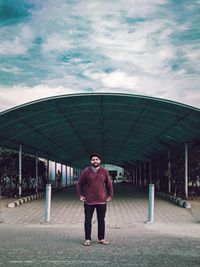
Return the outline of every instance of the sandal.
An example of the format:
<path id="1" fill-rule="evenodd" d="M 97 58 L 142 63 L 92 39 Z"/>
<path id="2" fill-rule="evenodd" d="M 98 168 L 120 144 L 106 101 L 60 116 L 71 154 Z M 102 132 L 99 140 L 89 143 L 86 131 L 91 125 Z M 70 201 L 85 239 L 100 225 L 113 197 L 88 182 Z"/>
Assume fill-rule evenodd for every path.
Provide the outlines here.
<path id="1" fill-rule="evenodd" d="M 91 240 L 85 240 L 83 243 L 84 246 L 90 246 L 91 244 Z"/>
<path id="2" fill-rule="evenodd" d="M 105 245 L 107 245 L 111 243 L 107 240 L 103 239 L 98 241 L 100 242 L 98 243 Z"/>

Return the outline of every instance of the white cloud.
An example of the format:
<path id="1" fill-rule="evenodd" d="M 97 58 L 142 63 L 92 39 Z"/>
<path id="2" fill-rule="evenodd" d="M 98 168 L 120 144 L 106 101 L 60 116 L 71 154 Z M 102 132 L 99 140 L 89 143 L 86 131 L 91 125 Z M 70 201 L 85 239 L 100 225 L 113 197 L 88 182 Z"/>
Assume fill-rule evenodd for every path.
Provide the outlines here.
<path id="1" fill-rule="evenodd" d="M 53 87 L 41 85 L 37 85 L 39 86 L 31 87 L 20 86 L 6 87 L 0 87 L 0 100 L 1 98 L 0 105 L 0 110 L 2 111 L 9 108 L 22 104 L 32 101 L 52 96 L 55 96 L 59 95 L 68 94 L 80 93 L 80 91 L 70 88 L 65 88 L 61 86 L 57 87 Z"/>
<path id="2" fill-rule="evenodd" d="M 5 41 L 0 44 L 0 54 L 3 55 L 18 55 L 25 54 L 27 50 L 27 47 L 23 44 L 22 44 L 20 39 L 17 36 L 14 40 L 10 41 Z"/>
<path id="3" fill-rule="evenodd" d="M 27 25 L 23 25 L 25 26 L 22 26 L 20 33 L 19 31 L 19 36 L 21 40 L 21 42 L 28 44 L 29 44 L 33 41 L 35 36 L 33 31 L 31 27 Z"/>
<path id="4" fill-rule="evenodd" d="M 127 16 L 131 17 L 135 16 L 139 17 L 141 16 L 143 17 L 156 11 L 157 7 L 158 6 L 167 3 L 168 0 L 129 0 L 111 1 L 103 0 L 105 1 L 100 0 L 90 1 L 84 0 L 79 2 L 76 6 L 75 10 L 76 14 L 81 14 L 82 16 L 86 16 L 93 20 L 94 21 L 103 20 L 101 19 L 105 17 L 105 14 L 111 16 L 111 15 L 115 16 L 119 16 L 123 11 Z"/>
<path id="5" fill-rule="evenodd" d="M 119 88 L 123 88 L 123 90 L 130 89 L 134 89 L 134 88 L 139 86 L 139 79 L 136 77 L 130 76 L 125 73 L 116 71 L 115 72 L 109 73 L 95 73 L 85 72 L 86 75 L 88 75 L 88 77 L 98 82 L 103 86 L 109 90 L 110 89 Z"/>
<path id="6" fill-rule="evenodd" d="M 16 75 L 21 73 L 22 72 L 20 68 L 16 67 L 6 68 L 8 67 L 1 67 L 0 70 L 1 71 L 6 73 L 10 73 Z"/>
<path id="7" fill-rule="evenodd" d="M 199 72 L 200 70 L 200 51 L 197 46 L 191 45 L 185 45 L 182 47 L 182 51 L 184 54 L 185 59 L 187 60 L 187 64 L 192 68 L 194 68 L 198 70 Z"/>
<path id="8" fill-rule="evenodd" d="M 67 51 L 68 49 L 72 48 L 72 46 L 71 42 L 63 38 L 58 34 L 53 34 L 53 35 L 47 38 L 45 42 L 44 42 L 42 46 L 43 52 L 54 52 L 52 51 L 62 52 L 63 50 Z"/>
<path id="9" fill-rule="evenodd" d="M 2 28 L 4 38 L 0 45 L 0 54 L 12 58 L 11 63 L 1 64 L 0 71 L 10 77 L 9 84 L 12 84 L 12 74 L 16 75 L 13 84 L 17 80 L 19 84 L 24 84 L 24 86 L 17 85 L 8 87 L 0 86 L 0 97 L 1 109 L 44 97 L 67 93 L 92 92 L 123 92 L 160 97 L 199 106 L 200 91 L 199 86 L 200 54 L 199 43 L 189 40 L 182 42 L 180 37 L 192 29 L 192 21 L 181 22 L 181 11 L 170 10 L 170 4 L 168 0 L 119 0 L 115 1 L 99 0 L 91 1 L 83 0 L 70 2 L 63 0 L 54 1 L 50 0 L 45 1 L 33 0 L 40 8 L 35 9 L 27 22 L 12 26 Z M 16 56 L 25 54 L 28 56 L 21 60 Z M 30 86 L 35 83 L 39 86 Z M 193 6 L 191 3 L 191 11 Z"/>
<path id="10" fill-rule="evenodd" d="M 0 54 L 3 55 L 13 56 L 14 55 L 21 55 L 25 54 L 32 45 L 32 42 L 34 38 L 34 35 L 31 28 L 29 26 L 25 25 L 20 28 L 18 27 L 15 28 L 15 31 L 19 31 L 18 35 L 14 35 L 14 38 L 13 36 L 13 32 L 10 36 L 6 37 L 4 37 L 8 39 L 0 43 Z M 5 32 L 5 36 L 7 36 L 7 32 Z"/>
<path id="11" fill-rule="evenodd" d="M 154 73 L 166 66 L 166 61 L 168 62 L 170 60 L 176 55 L 176 47 L 171 46 L 169 36 L 173 32 L 164 25 L 169 24 L 168 20 L 160 21 L 162 20 L 152 20 L 154 21 L 137 24 L 130 31 L 128 24 L 124 25 L 119 24 L 119 22 L 113 22 L 113 30 L 110 35 L 106 34 L 106 30 L 103 32 L 98 32 L 92 38 L 93 41 L 91 42 L 94 47 L 98 47 L 102 53 L 116 64 L 116 62 L 122 66 L 125 64 L 129 64 L 129 67 L 137 68 L 142 70 L 146 72 Z M 171 26 L 174 23 L 170 22 Z M 96 27 L 99 28 L 100 24 Z"/>
<path id="12" fill-rule="evenodd" d="M 200 108 L 199 97 L 200 97 L 199 88 L 199 82 L 197 78 L 196 80 L 192 77 L 187 77 L 183 78 L 175 75 L 170 80 L 166 77 L 155 79 L 154 77 L 140 76 L 132 76 L 122 72 L 116 71 L 112 73 L 93 73 L 88 71 L 86 74 L 94 83 L 84 83 L 80 81 L 78 82 L 71 77 L 66 78 L 66 87 L 62 86 L 42 85 L 43 84 L 33 87 L 18 86 L 8 87 L 0 87 L 0 111 L 31 101 L 52 96 L 81 93 L 88 92 L 83 88 L 91 87 L 94 92 L 128 93 L 156 97 L 170 100 L 191 105 Z M 95 82 L 96 87 L 92 87 Z M 193 88 L 189 85 L 193 83 Z"/>
<path id="13" fill-rule="evenodd" d="M 142 75 L 142 73 L 135 74 L 127 73 L 118 70 L 111 73 L 104 73 L 92 72 L 92 69 L 89 70 L 85 71 L 85 75 L 90 79 L 93 80 L 96 85 L 95 92 L 100 92 L 104 91 L 116 93 L 116 92 L 127 93 L 156 97 L 170 100 L 195 106 L 200 108 L 200 104 L 199 101 L 200 97 L 199 84 L 199 79 L 185 74 L 184 70 L 177 71 L 176 73 L 167 73 L 167 70 L 164 76 L 157 73 L 157 76 L 153 75 Z M 193 85 L 191 88 L 191 84 Z"/>
<path id="14" fill-rule="evenodd" d="M 103 77 L 102 81 L 105 85 L 106 87 L 113 88 L 120 88 L 129 89 L 133 89 L 139 85 L 139 79 L 136 77 L 131 77 L 126 74 L 127 73 L 119 72 L 114 72 L 110 74 Z"/>

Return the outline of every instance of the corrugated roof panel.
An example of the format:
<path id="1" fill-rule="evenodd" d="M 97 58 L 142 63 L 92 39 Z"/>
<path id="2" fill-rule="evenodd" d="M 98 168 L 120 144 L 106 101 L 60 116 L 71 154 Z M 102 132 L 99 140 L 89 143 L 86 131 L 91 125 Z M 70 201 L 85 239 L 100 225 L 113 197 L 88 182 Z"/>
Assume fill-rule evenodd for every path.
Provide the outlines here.
<path id="1" fill-rule="evenodd" d="M 137 160 L 145 160 L 157 151 L 161 151 L 171 145 L 176 146 L 183 142 L 200 138 L 200 110 L 182 104 L 160 99 L 133 95 L 100 93 L 102 94 L 86 94 L 58 96 L 37 101 L 26 104 L 4 112 L 0 112 L 0 137 L 1 145 L 16 150 L 21 142 L 23 146 L 24 151 L 31 153 L 36 153 L 40 156 L 46 157 L 52 160 L 63 162 L 73 162 L 73 164 L 83 166 L 88 163 L 88 155 L 92 152 L 97 152 L 102 154 L 104 161 L 108 163 L 122 165 L 128 162 L 133 162 Z"/>

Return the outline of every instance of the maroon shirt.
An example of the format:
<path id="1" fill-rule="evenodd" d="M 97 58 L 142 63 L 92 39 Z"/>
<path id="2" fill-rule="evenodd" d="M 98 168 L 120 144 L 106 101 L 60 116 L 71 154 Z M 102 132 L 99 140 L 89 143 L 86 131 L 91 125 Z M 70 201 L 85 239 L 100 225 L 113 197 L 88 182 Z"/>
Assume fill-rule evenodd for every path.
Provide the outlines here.
<path id="1" fill-rule="evenodd" d="M 86 199 L 86 203 L 93 205 L 106 203 L 106 200 L 108 196 L 114 197 L 113 196 L 113 188 L 109 173 L 108 172 L 105 168 L 101 167 L 95 172 L 92 168 L 88 167 L 82 172 L 82 173 L 78 181 L 77 186 L 77 193 L 79 197 L 83 195 Z"/>

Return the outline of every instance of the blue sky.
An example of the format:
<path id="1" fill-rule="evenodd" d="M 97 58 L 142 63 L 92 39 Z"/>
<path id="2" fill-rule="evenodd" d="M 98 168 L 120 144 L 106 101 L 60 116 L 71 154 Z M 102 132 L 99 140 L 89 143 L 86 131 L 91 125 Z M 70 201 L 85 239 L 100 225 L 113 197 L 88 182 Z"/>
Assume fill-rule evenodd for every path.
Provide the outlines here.
<path id="1" fill-rule="evenodd" d="M 145 95 L 168 99 L 188 104 L 193 106 L 200 107 L 200 0 L 98 0 L 0 0 L 0 111 L 26 102 L 50 96 L 66 94 L 105 92 L 119 92 Z"/>

